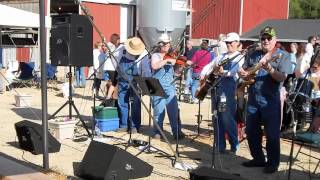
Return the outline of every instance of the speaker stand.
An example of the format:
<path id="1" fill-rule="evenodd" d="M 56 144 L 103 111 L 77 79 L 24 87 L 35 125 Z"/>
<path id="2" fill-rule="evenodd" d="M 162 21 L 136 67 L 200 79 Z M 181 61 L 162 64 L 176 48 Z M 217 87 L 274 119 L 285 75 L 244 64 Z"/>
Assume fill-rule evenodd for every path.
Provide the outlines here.
<path id="1" fill-rule="evenodd" d="M 74 103 L 73 99 L 72 98 L 72 76 L 71 67 L 69 64 L 68 80 L 69 78 L 69 93 L 68 100 L 56 111 L 47 119 L 53 119 L 57 113 L 59 113 L 65 106 L 69 105 L 69 119 L 73 118 L 72 117 L 72 107 L 73 107 L 77 115 L 77 116 L 80 120 L 87 133 L 90 138 L 93 135 L 89 132 L 88 128 L 85 123 L 83 119 L 82 119 L 78 110 Z"/>

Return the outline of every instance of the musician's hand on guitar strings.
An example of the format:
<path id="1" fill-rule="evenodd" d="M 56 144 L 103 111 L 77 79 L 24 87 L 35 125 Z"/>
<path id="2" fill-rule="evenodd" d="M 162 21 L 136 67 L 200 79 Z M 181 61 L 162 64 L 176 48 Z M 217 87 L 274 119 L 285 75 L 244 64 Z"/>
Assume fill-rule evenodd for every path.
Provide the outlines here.
<path id="1" fill-rule="evenodd" d="M 273 69 L 273 68 L 269 62 L 265 62 L 263 63 L 262 64 L 262 68 L 266 70 L 266 71 L 270 73 Z"/>
<path id="2" fill-rule="evenodd" d="M 245 78 L 250 74 L 242 68 L 241 67 L 238 73 L 238 74 L 241 78 Z"/>

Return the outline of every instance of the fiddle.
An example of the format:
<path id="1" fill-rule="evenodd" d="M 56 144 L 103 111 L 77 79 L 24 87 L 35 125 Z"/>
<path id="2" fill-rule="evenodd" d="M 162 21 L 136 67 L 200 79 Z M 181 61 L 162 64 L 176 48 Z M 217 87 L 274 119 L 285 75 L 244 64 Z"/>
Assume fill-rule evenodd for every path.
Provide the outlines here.
<path id="1" fill-rule="evenodd" d="M 176 64 L 179 65 L 186 66 L 187 64 L 187 57 L 185 56 L 179 56 L 176 60 Z"/>
<path id="2" fill-rule="evenodd" d="M 178 53 L 174 51 L 173 51 L 166 53 L 163 58 L 163 60 L 170 59 L 177 59 Z"/>
<path id="3" fill-rule="evenodd" d="M 167 53 L 166 53 L 163 58 L 163 60 L 170 59 L 175 59 L 176 61 L 176 65 L 180 65 L 185 66 L 187 61 L 187 57 L 179 55 L 178 52 L 174 51 L 171 52 Z"/>

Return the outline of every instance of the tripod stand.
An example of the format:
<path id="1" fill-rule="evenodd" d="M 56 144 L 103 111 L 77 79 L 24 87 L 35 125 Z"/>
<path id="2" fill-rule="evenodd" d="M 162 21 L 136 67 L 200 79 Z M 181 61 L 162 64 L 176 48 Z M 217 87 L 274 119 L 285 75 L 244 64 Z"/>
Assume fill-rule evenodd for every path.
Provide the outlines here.
<path id="1" fill-rule="evenodd" d="M 60 112 L 65 106 L 69 105 L 69 119 L 73 118 L 72 117 L 72 107 L 73 107 L 77 115 L 77 116 L 80 120 L 87 133 L 90 138 L 92 134 L 90 132 L 83 119 L 82 119 L 78 110 L 74 103 L 73 99 L 72 98 L 72 75 L 71 66 L 69 65 L 68 79 L 69 81 L 69 93 L 68 100 L 56 111 L 47 119 L 51 119 L 54 118 L 56 114 Z"/>

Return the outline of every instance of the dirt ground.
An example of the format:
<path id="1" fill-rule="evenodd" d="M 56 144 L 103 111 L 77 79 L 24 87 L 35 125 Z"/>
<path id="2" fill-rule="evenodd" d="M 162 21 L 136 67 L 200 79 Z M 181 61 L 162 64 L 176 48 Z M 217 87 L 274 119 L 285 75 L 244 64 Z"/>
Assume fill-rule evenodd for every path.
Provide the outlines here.
<path id="1" fill-rule="evenodd" d="M 24 120 L 29 120 L 34 122 L 41 123 L 41 90 L 34 87 L 29 88 L 17 88 L 0 95 L 0 118 L 1 116 L 0 130 L 1 134 L 0 139 L 0 155 L 6 157 L 14 159 L 23 164 L 31 167 L 40 171 L 43 164 L 43 155 L 34 155 L 19 148 L 18 141 L 14 127 L 14 123 Z M 183 163 L 194 166 L 210 166 L 212 162 L 212 127 L 210 117 L 210 100 L 206 99 L 201 105 L 201 112 L 203 119 L 200 125 L 200 136 L 197 135 L 197 120 L 196 115 L 198 111 L 198 105 L 179 102 L 181 110 L 182 130 L 187 136 L 184 140 L 180 141 L 179 146 L 180 158 Z M 240 165 L 242 162 L 250 159 L 249 149 L 246 139 L 241 144 L 240 148 L 236 155 L 230 154 L 215 154 L 215 168 L 233 174 L 237 174 L 244 178 L 253 180 L 258 179 L 268 180 L 281 179 L 287 179 L 289 153 L 291 145 L 289 140 L 281 140 L 281 161 L 279 172 L 269 175 L 263 173 L 261 168 L 246 168 Z M 67 176 L 73 176 L 78 164 L 81 162 L 90 142 L 90 138 L 86 140 L 86 132 L 79 122 L 75 129 L 75 135 L 73 139 L 69 139 L 61 140 L 61 148 L 59 152 L 49 154 L 49 163 L 50 169 Z M 141 179 L 189 179 L 189 172 L 173 168 L 172 163 L 172 158 L 156 157 L 159 153 L 142 153 L 138 157 L 154 167 L 152 175 Z M 88 80 L 86 88 L 81 88 L 75 89 L 74 100 L 76 105 L 85 121 L 91 121 L 92 115 L 91 108 L 93 105 L 92 92 L 91 90 L 92 82 Z M 317 163 L 316 159 L 300 154 L 293 167 L 291 179 L 299 180 L 311 178 L 315 179 L 319 178 L 319 168 L 315 174 L 309 174 L 309 170 L 313 171 Z M 48 113 L 53 114 L 67 100 L 62 96 L 61 89 L 61 82 L 56 89 L 49 88 L 47 92 L 48 96 Z M 129 137 L 127 133 L 106 132 L 104 137 L 100 141 L 110 144 L 115 144 L 121 142 L 126 143 Z M 133 134 L 132 139 L 147 140 L 151 130 L 148 126 L 148 115 L 144 109 L 142 116 L 143 132 Z M 28 108 L 16 107 L 14 97 L 17 93 L 22 94 L 29 94 L 33 97 L 31 107 Z M 152 140 L 151 144 L 155 147 L 172 154 L 168 145 L 160 140 Z M 164 129 L 173 149 L 175 149 L 175 142 L 173 138 L 170 134 L 171 130 L 166 118 Z M 304 153 L 319 157 L 319 150 L 304 149 Z M 68 113 L 68 109 L 66 106 L 57 116 L 63 119 Z M 129 147 L 127 151 L 134 155 L 138 153 L 139 149 L 135 147 Z M 148 105 L 148 98 L 144 96 L 144 102 Z M 117 147 L 126 148 L 122 144 Z M 299 149 L 295 146 L 295 152 Z M 103 154 L 105 157 L 109 154 Z"/>

